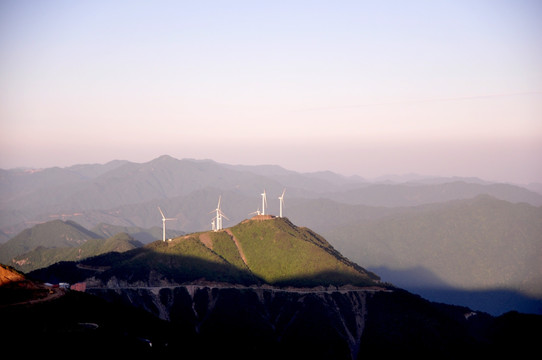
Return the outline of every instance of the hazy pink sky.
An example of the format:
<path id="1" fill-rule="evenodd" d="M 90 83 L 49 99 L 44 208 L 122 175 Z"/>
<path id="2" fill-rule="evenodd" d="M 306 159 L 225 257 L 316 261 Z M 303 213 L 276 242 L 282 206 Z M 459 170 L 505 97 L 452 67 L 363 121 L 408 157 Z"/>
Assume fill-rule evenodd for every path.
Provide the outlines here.
<path id="1" fill-rule="evenodd" d="M 166 153 L 177 158 L 207 158 L 231 164 L 277 164 L 296 171 L 330 170 L 347 175 L 357 174 L 369 178 L 385 174 L 417 173 L 433 175 L 477 176 L 485 179 L 523 183 L 542 181 L 542 2 L 536 0 L 374 1 L 7 1 L 0 2 L 0 168 L 66 166 L 79 163 L 102 163 L 115 159 L 144 162 Z"/>

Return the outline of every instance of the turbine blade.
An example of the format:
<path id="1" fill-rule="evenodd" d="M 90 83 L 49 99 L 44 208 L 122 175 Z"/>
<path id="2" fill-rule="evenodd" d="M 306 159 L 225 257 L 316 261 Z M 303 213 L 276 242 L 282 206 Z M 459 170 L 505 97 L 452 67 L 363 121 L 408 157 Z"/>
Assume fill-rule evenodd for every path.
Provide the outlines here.
<path id="1" fill-rule="evenodd" d="M 221 211 L 223 210 L 218 209 L 218 211 L 217 211 L 219 215 L 226 217 L 225 214 Z"/>
<path id="2" fill-rule="evenodd" d="M 158 208 L 162 216 L 162 218 L 165 218 L 164 214 L 159 206 Z"/>

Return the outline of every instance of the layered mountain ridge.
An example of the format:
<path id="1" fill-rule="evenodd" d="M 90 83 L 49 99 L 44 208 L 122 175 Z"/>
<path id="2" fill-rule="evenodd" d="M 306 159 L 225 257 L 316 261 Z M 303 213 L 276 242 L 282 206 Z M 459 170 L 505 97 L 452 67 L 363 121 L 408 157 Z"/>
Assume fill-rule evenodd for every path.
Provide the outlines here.
<path id="1" fill-rule="evenodd" d="M 168 239 L 183 233 L 201 232 L 212 227 L 209 212 L 215 208 L 218 197 L 222 196 L 222 209 L 229 219 L 224 226 L 240 223 L 248 214 L 261 209 L 260 192 L 267 190 L 269 207 L 267 213 L 278 214 L 278 195 L 286 188 L 285 214 L 293 222 L 310 228 L 322 235 L 348 258 L 378 272 L 385 280 L 441 301 L 471 306 L 498 314 L 511 309 L 540 313 L 542 308 L 536 304 L 526 307 L 509 296 L 494 296 L 497 290 L 538 297 L 542 276 L 538 265 L 541 254 L 540 233 L 542 195 L 517 185 L 501 184 L 470 178 L 429 178 L 421 176 L 391 177 L 371 182 L 359 177 L 347 177 L 329 172 L 299 173 L 272 165 L 250 166 L 220 164 L 210 160 L 174 159 L 168 155 L 141 164 L 124 161 L 37 170 L 0 170 L 0 242 L 9 240 L 22 231 L 54 219 L 74 221 L 105 239 L 123 231 L 145 244 L 161 237 L 161 218 L 157 207 L 176 220 L 167 222 Z M 472 291 L 487 291 L 491 302 L 502 305 L 489 309 L 487 297 L 471 303 Z M 433 297 L 434 289 L 446 294 L 457 289 L 466 292 L 459 303 L 454 296 Z M 1 244 L 0 257 L 6 252 Z M 499 259 L 488 256 L 495 253 Z"/>
<path id="2" fill-rule="evenodd" d="M 252 199 L 264 189 L 278 194 L 288 187 L 287 199 L 326 199 L 346 205 L 363 205 L 377 207 L 413 206 L 473 197 L 480 194 L 486 194 L 511 202 L 526 202 L 535 206 L 542 206 L 542 195 L 514 185 L 486 183 L 469 179 L 455 178 L 432 182 L 386 183 L 370 183 L 358 177 L 346 177 L 331 173 L 299 173 L 274 166 L 255 166 L 227 165 L 208 160 L 175 159 L 169 156 L 163 156 L 145 163 L 134 163 L 126 161 L 114 161 L 106 164 L 80 165 L 64 168 L 50 168 L 37 171 L 0 170 L 0 229 L 10 237 L 33 224 L 57 218 L 76 221 L 87 228 L 91 228 L 101 223 L 148 228 L 160 224 L 153 220 L 156 216 L 156 206 L 162 203 L 170 215 L 177 218 L 178 222 L 171 223 L 169 227 L 187 232 L 200 231 L 209 227 L 205 216 L 215 203 L 219 193 L 223 195 L 232 223 L 236 223 L 245 218 L 247 213 L 256 210 L 258 203 Z M 278 203 L 270 202 L 270 206 L 277 207 Z"/>

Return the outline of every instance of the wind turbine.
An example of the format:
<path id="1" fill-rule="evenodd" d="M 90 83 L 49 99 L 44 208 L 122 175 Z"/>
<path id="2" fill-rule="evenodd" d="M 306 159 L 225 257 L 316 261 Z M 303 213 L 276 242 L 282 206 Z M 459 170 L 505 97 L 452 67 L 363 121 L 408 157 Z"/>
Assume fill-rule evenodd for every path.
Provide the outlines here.
<path id="1" fill-rule="evenodd" d="M 278 197 L 279 201 L 280 210 L 279 211 L 279 217 L 281 218 L 283 217 L 282 212 L 283 214 L 284 197 L 285 190 L 284 188 L 282 195 Z"/>
<path id="2" fill-rule="evenodd" d="M 257 211 L 250 213 L 248 214 L 250 215 L 254 214 L 259 215 L 261 214 L 260 210 L 258 207 Z"/>
<path id="3" fill-rule="evenodd" d="M 226 218 L 228 220 L 230 219 L 221 211 L 220 206 L 221 200 L 221 196 L 219 196 L 218 204 L 216 209 L 210 212 L 211 213 L 216 211 L 216 215 L 214 219 L 213 220 L 213 224 L 215 219 L 216 219 L 216 225 L 215 225 L 213 230 L 216 231 L 222 230 L 222 217 Z"/>
<path id="4" fill-rule="evenodd" d="M 162 216 L 163 228 L 163 240 L 165 243 L 166 239 L 166 232 L 165 225 L 166 221 L 173 220 L 175 220 L 175 218 L 166 218 L 164 214 L 160 208 L 159 206 L 158 208 Z"/>
<path id="5" fill-rule="evenodd" d="M 266 196 L 266 192 L 264 188 L 264 192 L 261 194 L 262 198 L 262 213 L 260 214 L 265 215 L 265 208 L 267 205 Z"/>

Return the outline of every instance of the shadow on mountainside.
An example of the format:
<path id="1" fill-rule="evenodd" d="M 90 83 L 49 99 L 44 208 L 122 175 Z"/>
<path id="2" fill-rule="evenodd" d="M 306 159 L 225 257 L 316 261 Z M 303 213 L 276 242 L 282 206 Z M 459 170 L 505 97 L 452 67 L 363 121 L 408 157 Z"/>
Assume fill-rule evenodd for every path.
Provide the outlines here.
<path id="1" fill-rule="evenodd" d="M 55 283 L 66 282 L 71 284 L 79 282 L 87 282 L 87 286 L 94 287 L 121 287 L 170 286 L 191 283 L 219 282 L 246 286 L 267 284 L 282 287 L 288 286 L 303 287 L 352 285 L 357 286 L 371 286 L 380 284 L 362 275 L 357 276 L 339 271 L 323 271 L 297 276 L 286 275 L 278 280 L 270 282 L 265 280 L 251 272 L 248 267 L 240 268 L 220 258 L 212 261 L 194 256 L 165 254 L 146 248 L 139 248 L 123 253 L 109 253 L 75 262 L 67 261 L 57 263 L 46 268 L 36 270 L 27 274 L 29 278 L 44 282 Z"/>
<path id="2" fill-rule="evenodd" d="M 510 289 L 498 289 L 470 290 L 453 287 L 445 282 L 429 270 L 422 267 L 415 267 L 406 269 L 397 270 L 383 266 L 367 268 L 382 277 L 382 281 L 388 282 L 398 287 L 419 295 L 428 300 L 442 303 L 469 307 L 474 310 L 486 312 L 492 315 L 497 316 L 510 311 L 517 311 L 522 313 L 542 315 L 542 300 L 525 295 L 518 291 Z"/>
<path id="3" fill-rule="evenodd" d="M 301 293 L 268 289 L 200 287 L 193 288 L 187 286 L 156 289 L 135 288 L 117 289 L 112 288 L 94 289 L 95 296 L 75 291 L 67 291 L 65 296 L 31 306 L 16 306 L 0 309 L 0 316 L 4 325 L 0 331 L 3 340 L 26 355 L 40 355 L 57 345 L 67 352 L 84 353 L 91 356 L 120 355 L 124 357 L 159 356 L 210 359 L 234 357 L 238 359 L 364 359 L 371 356 L 389 358 L 414 356 L 418 359 L 450 359 L 463 357 L 467 353 L 473 356 L 486 356 L 501 355 L 505 352 L 521 358 L 537 348 L 542 316 L 508 313 L 498 318 L 482 313 L 470 316 L 470 309 L 433 303 L 403 290 L 365 293 L 330 291 Z M 168 321 L 161 320 L 155 315 L 168 314 Z"/>
<path id="4" fill-rule="evenodd" d="M 9 333 L 3 338 L 20 348 L 29 347 L 29 340 L 38 353 L 57 343 L 64 351 L 85 352 L 98 356 L 118 350 L 119 355 L 140 355 L 144 353 L 189 358 L 212 359 L 220 357 L 286 359 L 359 359 L 374 355 L 390 357 L 414 355 L 418 358 L 458 358 L 466 353 L 485 356 L 501 354 L 503 349 L 521 357 L 525 351 L 535 349 L 538 345 L 536 329 L 540 328 L 542 316 L 508 313 L 496 319 L 485 313 L 472 314 L 469 308 L 433 303 L 404 290 L 365 292 L 307 288 L 307 292 L 294 289 L 277 290 L 263 287 L 258 289 L 214 286 L 203 281 L 228 282 L 238 284 L 245 278 L 245 285 L 260 284 L 259 279 L 246 270 L 240 270 L 230 265 L 188 256 L 163 254 L 149 249 L 138 249 L 125 253 L 113 253 L 77 262 L 64 262 L 29 274 L 32 278 L 51 282 L 64 281 L 72 283 L 94 278 L 107 287 L 90 289 L 89 293 L 99 295 L 99 298 L 75 291 L 67 291 L 65 296 L 30 306 L 16 306 L 0 309 L 0 317 Z M 307 278 L 312 282 L 320 276 L 338 276 L 332 272 L 322 272 Z M 200 284 L 204 286 L 175 286 L 174 282 Z M 162 286 L 158 290 L 147 286 Z"/>
<path id="5" fill-rule="evenodd" d="M 356 278 L 347 273 L 324 271 L 308 275 L 292 276 L 285 276 L 272 282 L 267 282 L 253 273 L 247 268 L 239 268 L 226 261 L 211 261 L 193 256 L 165 254 L 145 248 L 140 248 L 124 253 L 110 253 L 76 262 L 60 262 L 49 267 L 30 272 L 28 277 L 44 282 L 56 283 L 65 282 L 69 283 L 88 282 L 87 286 L 110 287 L 139 286 L 170 286 L 180 284 L 214 282 L 236 284 L 245 286 L 266 284 L 282 287 L 290 286 L 299 287 L 336 286 L 352 285 L 357 286 L 371 286 L 377 284 L 368 279 Z M 380 276 L 383 282 L 392 284 L 397 287 L 419 295 L 431 301 L 468 307 L 476 311 L 483 311 L 495 316 L 511 311 L 532 314 L 542 314 L 542 300 L 529 297 L 516 291 L 507 289 L 469 290 L 454 288 L 443 281 L 427 269 L 421 267 L 399 270 L 394 270 L 383 266 L 369 269 Z"/>
<path id="6" fill-rule="evenodd" d="M 74 262 L 67 261 L 57 263 L 49 267 L 32 271 L 28 275 L 31 279 L 53 283 L 64 282 L 73 283 L 87 281 L 90 285 L 118 287 L 127 286 L 157 286 L 184 283 L 198 281 L 208 281 L 232 283 L 246 285 L 259 284 L 261 280 L 245 269 L 240 269 L 225 261 L 221 263 L 207 260 L 192 256 L 164 254 L 145 248 L 140 248 L 124 253 L 110 253 Z"/>

